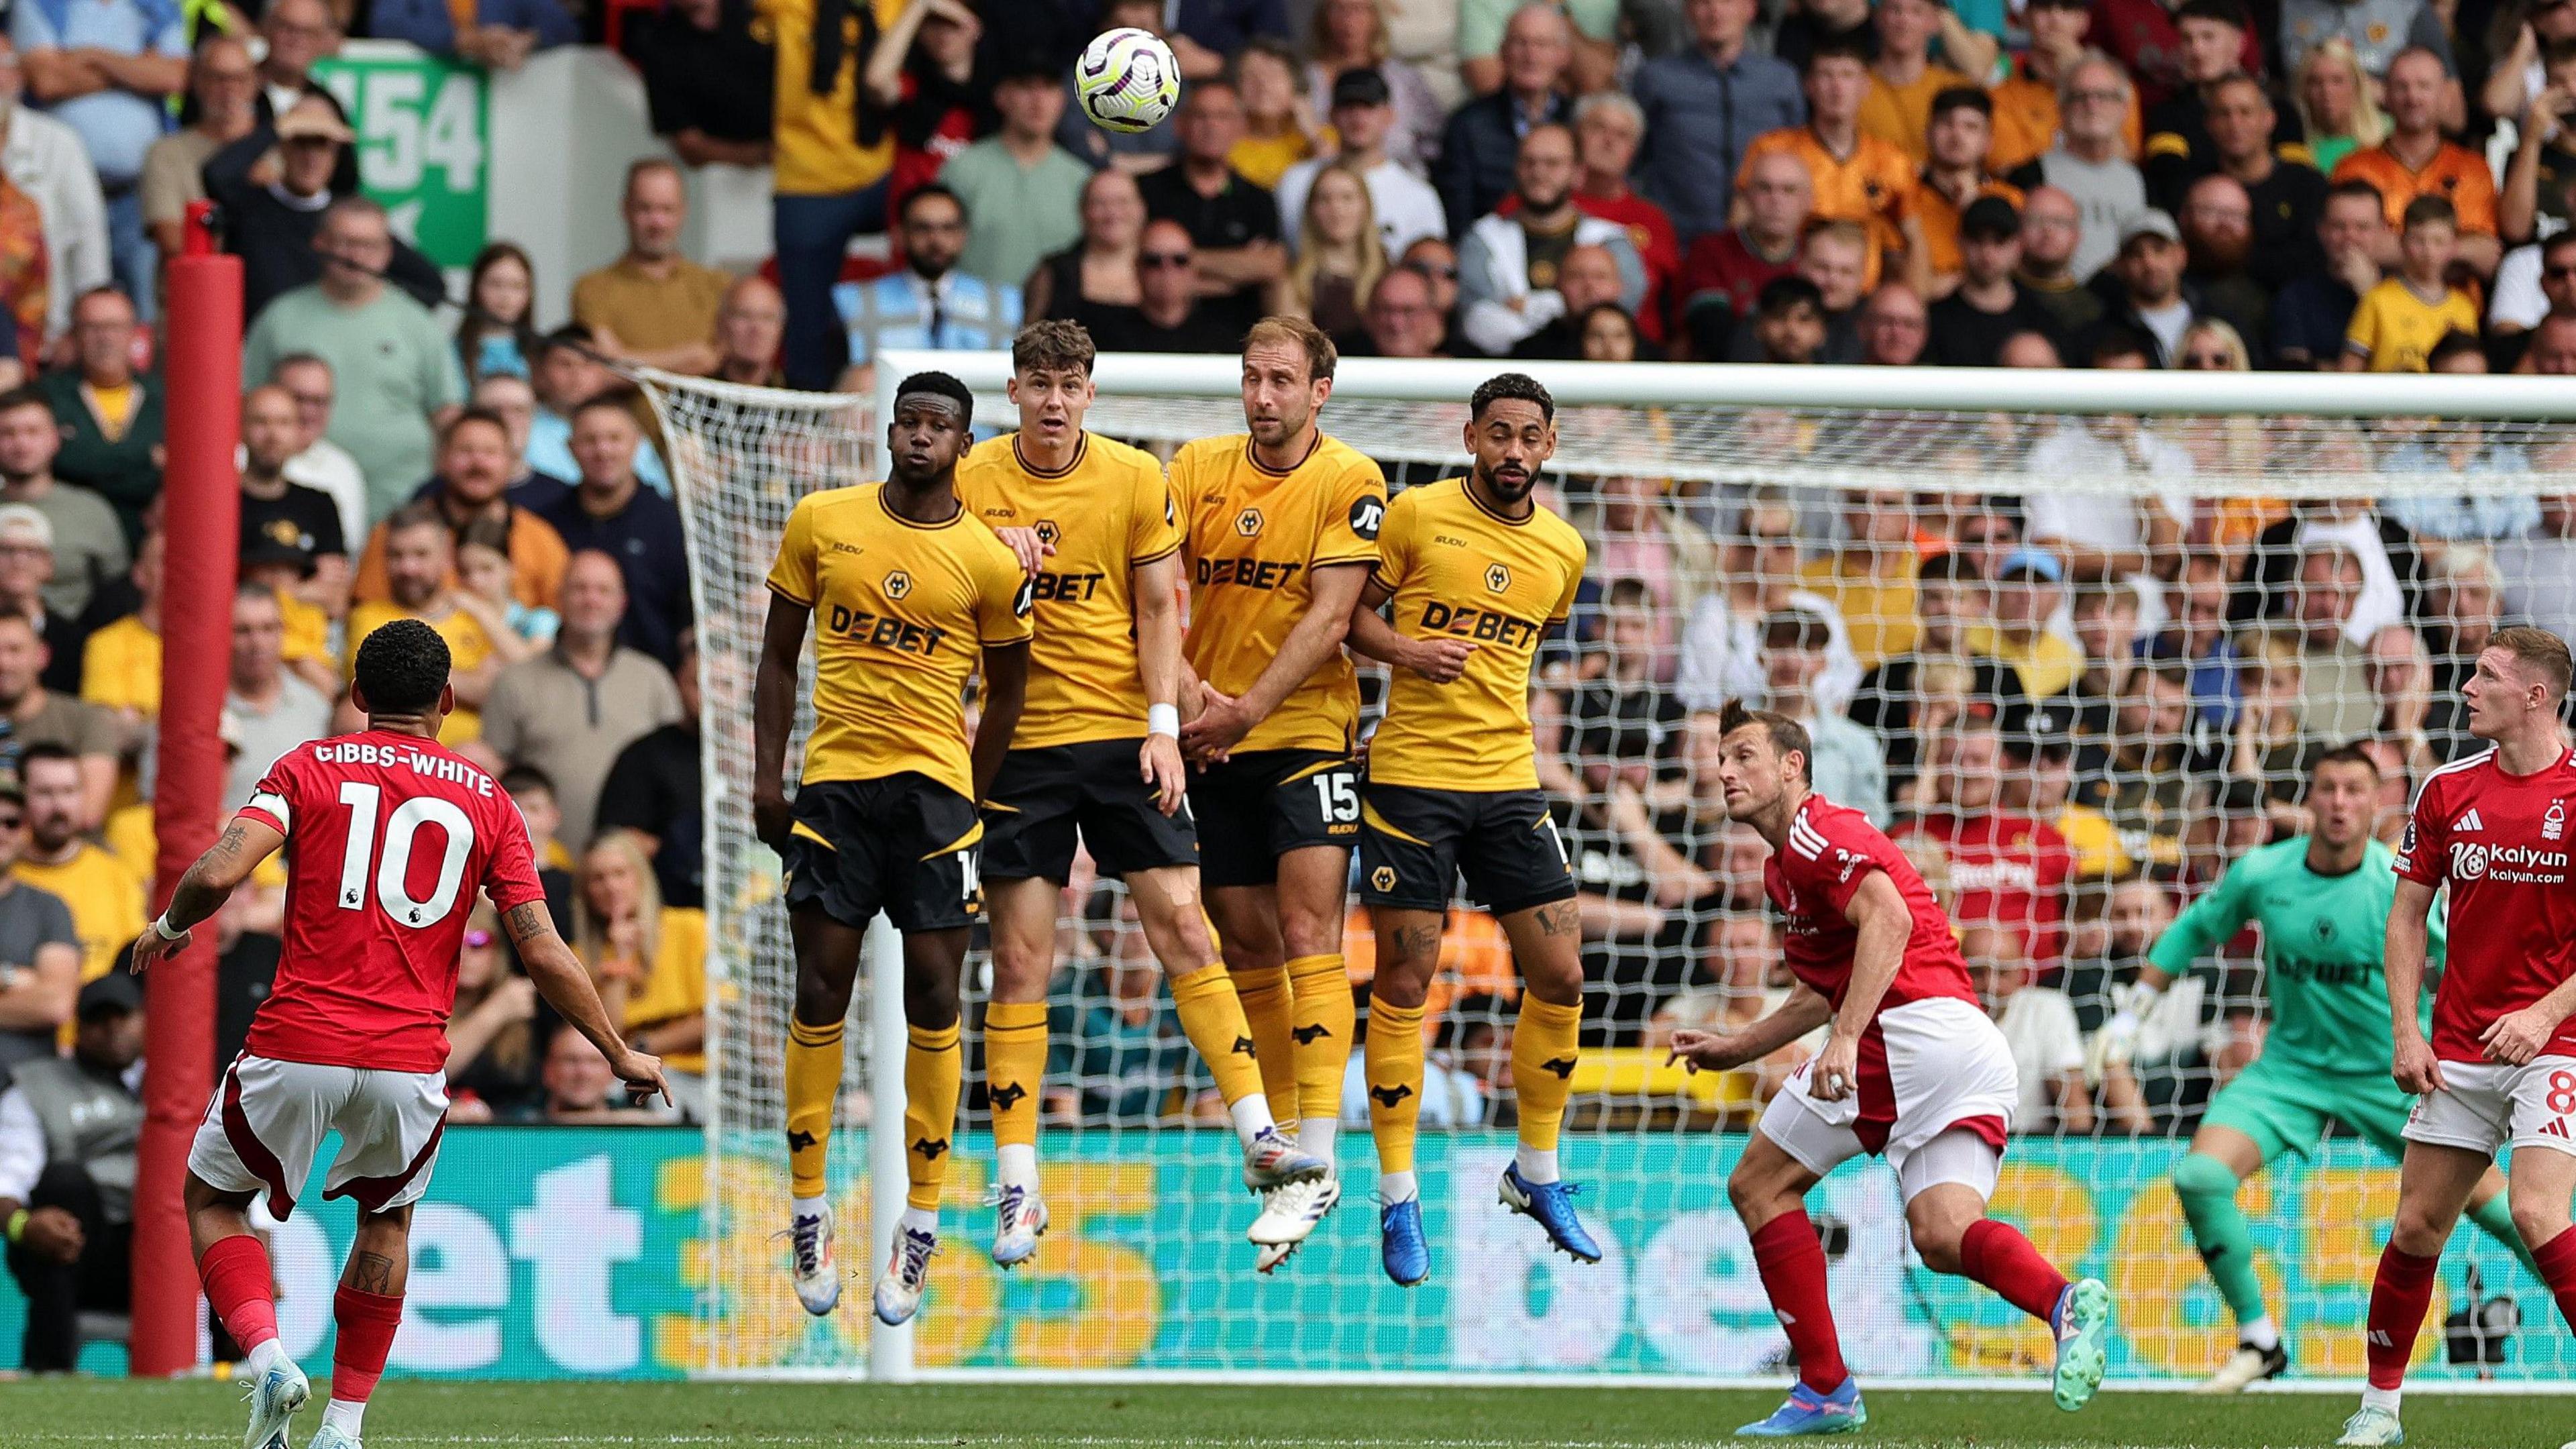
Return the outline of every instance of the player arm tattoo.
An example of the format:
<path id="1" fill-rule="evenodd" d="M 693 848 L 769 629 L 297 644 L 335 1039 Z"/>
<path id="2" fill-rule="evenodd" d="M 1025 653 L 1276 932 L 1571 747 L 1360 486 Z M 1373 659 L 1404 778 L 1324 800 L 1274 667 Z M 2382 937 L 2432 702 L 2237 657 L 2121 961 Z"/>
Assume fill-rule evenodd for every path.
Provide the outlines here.
<path id="1" fill-rule="evenodd" d="M 219 912 L 234 890 L 283 842 L 283 836 L 274 827 L 237 816 L 229 822 L 215 844 L 188 868 L 175 888 L 165 915 L 171 930 L 184 932 Z"/>
<path id="2" fill-rule="evenodd" d="M 539 994 L 614 1063 L 620 1060 L 627 1046 L 601 1000 L 587 967 L 556 930 L 543 899 L 527 901 L 504 912 L 503 924 Z"/>

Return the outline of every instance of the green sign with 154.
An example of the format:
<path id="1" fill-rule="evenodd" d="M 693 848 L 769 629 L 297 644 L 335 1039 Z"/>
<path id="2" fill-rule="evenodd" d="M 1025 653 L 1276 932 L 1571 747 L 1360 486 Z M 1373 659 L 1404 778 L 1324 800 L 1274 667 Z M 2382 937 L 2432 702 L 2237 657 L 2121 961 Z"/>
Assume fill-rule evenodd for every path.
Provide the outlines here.
<path id="1" fill-rule="evenodd" d="M 351 42 L 336 56 L 316 63 L 313 74 L 340 100 L 356 131 L 362 189 L 390 211 L 394 229 L 443 269 L 465 269 L 485 243 L 488 218 L 488 114 L 486 82 L 482 70 L 399 43 Z"/>

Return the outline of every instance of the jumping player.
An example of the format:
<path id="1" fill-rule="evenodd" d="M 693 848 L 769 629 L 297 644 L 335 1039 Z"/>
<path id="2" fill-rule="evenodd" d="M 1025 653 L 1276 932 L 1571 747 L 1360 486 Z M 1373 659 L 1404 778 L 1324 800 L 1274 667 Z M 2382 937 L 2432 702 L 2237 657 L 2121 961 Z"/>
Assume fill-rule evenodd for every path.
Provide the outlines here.
<path id="1" fill-rule="evenodd" d="M 2576 1233 L 2570 1233 L 2570 1197 L 2576 1190 L 2576 963 L 2576 890 L 2571 890 L 2570 806 L 2576 806 L 2576 761 L 2559 719 L 2571 672 L 2568 646 L 2546 631 L 2518 625 L 2494 632 L 2462 689 L 2470 732 L 2495 748 L 2435 771 L 2420 788 L 2394 863 L 2398 881 L 2386 928 L 2385 958 L 2396 1085 L 2420 1096 L 2407 1127 L 2396 1220 L 2376 1272 L 2367 1317 L 2368 1385 L 2338 1444 L 2379 1446 L 2403 1443 L 2399 1406 L 2403 1377 L 2433 1289 L 2440 1251 L 2504 1142 L 2512 1143 L 2507 1191 L 2511 1217 L 2564 1316 L 2576 1325 Z M 2416 1013 L 2427 953 L 2427 911 L 2446 883 L 2452 920 L 2478 924 L 2451 936 L 2428 1041 Z"/>
<path id="2" fill-rule="evenodd" d="M 2124 1060 L 2155 1000 L 2199 958 L 2235 936 L 2249 920 L 2261 926 L 2271 1023 L 2260 1056 L 2215 1095 L 2172 1179 L 2196 1246 L 2238 1323 L 2239 1343 L 2200 1391 L 2235 1392 L 2285 1372 L 2290 1361 L 2283 1333 L 2264 1307 L 2248 1223 L 2234 1201 L 2241 1183 L 2287 1153 L 2308 1154 L 2332 1118 L 2397 1157 L 2411 1102 L 2392 1080 L 2383 956 L 2385 924 L 2397 886 L 2390 850 L 2370 835 L 2382 776 L 2367 752 L 2348 745 L 2323 754 L 2312 768 L 2304 801 L 2315 822 L 2311 833 L 2263 847 L 2237 860 L 2157 941 L 2134 983 L 2115 992 L 2118 1010 L 2105 1028 L 2112 1060 Z M 2520 1253 L 2507 1210 L 2503 1177 L 2490 1166 L 2471 1210 L 2482 1228 Z M 2433 951 L 2443 949 L 2439 919 L 2434 921 Z"/>
<path id="3" fill-rule="evenodd" d="M 1429 1275 L 1413 1161 L 1424 1074 L 1422 1022 L 1451 896 L 1463 870 L 1468 892 L 1498 918 L 1526 984 L 1512 1046 L 1520 1144 L 1497 1189 L 1503 1203 L 1537 1220 L 1554 1245 L 1586 1263 L 1601 1259 L 1559 1176 L 1556 1145 L 1578 1053 L 1583 981 L 1576 887 L 1536 772 L 1527 700 L 1539 643 L 1567 620 L 1588 558 L 1583 536 L 1529 496 L 1555 445 L 1553 397 L 1533 378 L 1505 372 L 1475 389 L 1464 441 L 1474 460 L 1470 475 L 1404 491 L 1390 503 L 1377 564 L 1352 617 L 1352 649 L 1395 666 L 1385 718 L 1372 740 L 1362 805 L 1361 880 L 1378 947 L 1364 1057 L 1369 1108 L 1380 1164 L 1382 1263 L 1392 1280 L 1411 1287 Z M 1377 612 L 1392 601 L 1393 625 Z"/>
<path id="4" fill-rule="evenodd" d="M 357 648 L 351 701 L 368 719 L 364 732 L 302 745 L 276 761 L 218 840 L 183 876 L 164 915 L 138 937 L 132 957 L 138 973 L 187 948 L 191 936 L 272 853 L 291 841 L 282 952 L 274 985 L 210 1104 L 191 1148 L 184 1198 L 203 1287 L 214 1312 L 244 1351 L 252 1411 L 244 1449 L 284 1449 L 290 1418 L 309 1398 L 307 1379 L 279 1342 L 271 1263 L 246 1214 L 257 1195 L 280 1221 L 290 1215 L 327 1134 L 341 1137 L 323 1195 L 356 1201 L 356 1234 L 332 1306 L 337 1329 L 331 1391 L 314 1449 L 358 1449 L 366 1403 L 382 1372 L 402 1315 L 411 1216 L 433 1173 L 448 1103 L 444 1068 L 460 946 L 478 889 L 492 901 L 540 994 L 595 1045 L 636 1096 L 664 1092 L 660 1061 L 626 1046 L 595 993 L 587 970 L 552 925 L 524 820 L 490 776 L 435 741 L 454 700 L 447 643 L 425 623 L 397 619 L 371 632 Z"/>
<path id="5" fill-rule="evenodd" d="M 1751 824 L 1774 850 L 1764 868 L 1765 895 L 1786 918 L 1783 958 L 1800 985 L 1778 1010 L 1737 1032 L 1677 1031 L 1671 1055 L 1694 1069 L 1729 1069 L 1761 1058 L 1830 1021 L 1827 1044 L 1772 1100 L 1728 1182 L 1729 1196 L 1750 1235 L 1760 1277 L 1795 1351 L 1800 1380 L 1781 1409 L 1736 1433 L 1762 1438 L 1832 1432 L 1867 1422 L 1856 1383 L 1845 1369 L 1828 1299 L 1824 1252 L 1804 1209 L 1804 1195 L 1837 1165 L 1864 1152 L 1886 1155 L 1897 1177 L 1914 1246 L 1928 1267 L 1975 1280 L 2049 1325 L 2056 1340 L 2055 1402 L 2071 1412 L 2090 1402 L 2104 1374 L 2112 1305 L 2108 1287 L 2093 1278 L 2071 1283 L 2014 1227 L 1985 1215 L 2018 1091 L 2013 1060 L 2000 1032 L 1980 1007 L 1947 918 L 1905 855 L 1861 814 L 1814 793 L 1807 774 L 1812 745 L 1804 728 L 1786 716 L 1729 703 L 1722 715 L 1718 774 L 1729 819 Z"/>
<path id="6" fill-rule="evenodd" d="M 1170 465 L 1193 594 L 1185 654 L 1201 685 L 1201 710 L 1182 727 L 1183 751 L 1204 768 L 1189 784 L 1209 908 L 1248 1023 L 1273 1113 L 1298 1122 L 1297 1146 L 1330 1165 L 1356 1012 L 1341 949 L 1347 875 L 1362 816 L 1354 751 L 1359 710 L 1356 670 L 1341 648 L 1376 550 L 1387 502 L 1383 476 L 1373 461 L 1319 431 L 1316 415 L 1330 394 L 1337 355 L 1331 338 L 1302 318 L 1268 317 L 1249 330 L 1242 355 L 1242 401 L 1248 432 L 1187 443 Z M 1262 1271 L 1272 1270 L 1339 1200 L 1340 1182 L 1331 1172 L 1274 1186 L 1267 1209 L 1294 1224 L 1259 1254 Z"/>
<path id="7" fill-rule="evenodd" d="M 986 1073 L 997 1155 L 995 1263 L 1008 1268 L 1030 1257 L 1049 1217 L 1038 1191 L 1036 1152 L 1040 1088 L 1048 1053 L 1047 995 L 1055 960 L 1058 897 L 1070 874 L 1077 832 L 1102 874 L 1124 878 L 1189 1040 L 1208 1065 L 1242 1142 L 1246 1185 L 1261 1190 L 1328 1171 L 1276 1129 L 1236 989 L 1211 938 L 1200 898 L 1197 836 L 1185 803 L 1178 703 L 1186 670 L 1181 657 L 1179 527 L 1160 464 L 1149 454 L 1082 429 L 1092 398 L 1093 341 L 1077 322 L 1034 323 L 1016 336 L 1009 394 L 1021 414 L 1018 432 L 979 444 L 958 468 L 958 493 L 968 510 L 994 530 L 1031 529 L 1050 554 L 1033 580 L 1036 622 L 1026 706 L 987 801 L 983 865 L 994 973 L 985 1026 Z M 1252 1225 L 1250 1240 L 1265 1244 L 1289 1229 L 1275 1214 Z"/>
<path id="8" fill-rule="evenodd" d="M 882 910 L 904 937 L 907 1206 L 873 1295 L 876 1315 L 890 1326 L 912 1318 L 926 1285 L 961 1084 L 958 988 L 972 923 L 981 908 L 977 853 L 984 833 L 974 803 L 989 791 L 1020 714 L 1027 675 L 1033 591 L 1014 552 L 966 511 L 955 491 L 955 469 L 971 435 L 972 393 L 954 377 L 932 371 L 902 381 L 888 426 L 889 480 L 816 492 L 795 505 L 768 581 L 772 596 L 755 686 L 752 814 L 761 839 L 781 854 L 799 977 L 784 1071 L 792 1186 L 791 1247 L 795 1291 L 809 1313 L 829 1314 L 840 1294 L 826 1193 L 827 1145 L 843 1067 L 842 1033 L 867 925 Z M 813 733 L 792 805 L 781 782 L 808 622 L 817 622 Z M 961 702 L 979 662 L 986 692 L 971 751 Z"/>

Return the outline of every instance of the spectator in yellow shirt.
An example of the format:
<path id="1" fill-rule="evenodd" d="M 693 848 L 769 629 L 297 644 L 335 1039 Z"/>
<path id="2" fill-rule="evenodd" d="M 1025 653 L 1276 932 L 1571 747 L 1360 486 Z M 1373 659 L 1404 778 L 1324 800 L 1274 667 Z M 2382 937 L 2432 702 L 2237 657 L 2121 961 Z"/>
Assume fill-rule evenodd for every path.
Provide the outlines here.
<path id="1" fill-rule="evenodd" d="M 1994 623 L 1973 626 L 1965 636 L 1971 654 L 1988 656 L 2014 669 L 2028 700 L 2042 701 L 2068 691 L 2083 668 L 2083 657 L 2074 645 L 2048 628 L 2062 597 L 2065 567 L 2054 553 L 2039 547 L 2020 547 L 2005 556 L 1994 575 Z"/>
<path id="2" fill-rule="evenodd" d="M 416 618 L 428 623 L 446 640 L 451 652 L 451 683 L 458 706 L 441 727 L 440 741 L 453 749 L 480 736 L 480 712 L 500 667 L 490 640 L 472 613 L 457 604 L 451 584 L 453 542 L 449 527 L 433 502 L 410 503 L 391 516 L 384 528 L 386 571 L 391 600 L 354 604 L 348 620 L 346 654 L 353 667 L 359 645 L 373 630 L 396 618 Z M 354 710 L 344 702 L 342 727 L 358 729 Z"/>
<path id="3" fill-rule="evenodd" d="M 702 911 L 665 908 L 648 853 L 634 832 L 614 828 L 600 834 L 584 852 L 574 886 L 573 941 L 611 1011 L 620 1014 L 628 1037 L 651 1041 L 672 1072 L 688 1079 L 674 1081 L 674 1102 L 693 1113 L 704 1067 L 706 986 L 704 977 L 705 923 Z"/>
<path id="4" fill-rule="evenodd" d="M 846 364 L 846 337 L 831 295 L 852 236 L 884 231 L 894 146 L 892 118 L 860 84 L 860 75 L 880 38 L 905 9 L 904 0 L 825 4 L 818 0 L 754 0 L 753 11 L 775 37 L 773 230 L 780 285 L 786 303 L 785 366 L 791 387 L 828 388 Z"/>
<path id="5" fill-rule="evenodd" d="M 161 695 L 161 599 L 165 536 L 158 529 L 144 536 L 128 574 L 139 596 L 135 611 L 92 632 L 83 649 L 80 698 L 115 714 L 132 737 L 138 727 L 157 718 Z"/>
<path id="6" fill-rule="evenodd" d="M 25 751 L 19 766 L 27 816 L 28 846 L 11 871 L 12 878 L 60 898 L 70 911 L 81 954 L 80 980 L 85 983 L 109 972 L 119 949 L 143 931 L 146 921 L 144 884 L 124 862 L 82 836 L 87 791 L 78 757 L 60 744 L 38 744 Z"/>
<path id="7" fill-rule="evenodd" d="M 1303 67 L 1295 52 L 1279 41 L 1256 36 L 1235 59 L 1237 80 L 1246 118 L 1246 133 L 1228 152 L 1229 165 L 1262 189 L 1275 192 L 1284 173 L 1299 161 L 1339 150 L 1331 129 L 1315 121 L 1304 85 Z"/>
<path id="8" fill-rule="evenodd" d="M 316 568 L 315 556 L 298 545 L 261 534 L 245 540 L 238 566 L 241 584 L 265 588 L 276 597 L 283 629 L 282 656 L 286 666 L 327 699 L 336 699 L 341 691 L 341 668 L 332 650 L 331 617 L 323 607 L 304 597 L 301 590 Z"/>
<path id="9" fill-rule="evenodd" d="M 2400 236 L 2400 274 L 2383 280 L 2362 296 L 2348 324 L 2343 371 L 2426 372 L 2433 349 L 2449 332 L 2479 334 L 2479 308 L 2467 294 L 2449 284 L 2445 276 L 2458 251 L 2458 219 L 2452 202 L 2438 195 L 2421 195 L 2406 205 Z"/>
<path id="10" fill-rule="evenodd" d="M 1934 0 L 1880 0 L 1874 15 L 1879 51 L 1870 68 L 1869 88 L 1858 115 L 1861 129 L 1902 149 L 1917 168 L 1928 159 L 1928 129 L 1933 99 L 1945 90 L 1976 85 L 1975 79 L 1929 58 L 1931 44 L 1941 29 L 1945 7 Z"/>

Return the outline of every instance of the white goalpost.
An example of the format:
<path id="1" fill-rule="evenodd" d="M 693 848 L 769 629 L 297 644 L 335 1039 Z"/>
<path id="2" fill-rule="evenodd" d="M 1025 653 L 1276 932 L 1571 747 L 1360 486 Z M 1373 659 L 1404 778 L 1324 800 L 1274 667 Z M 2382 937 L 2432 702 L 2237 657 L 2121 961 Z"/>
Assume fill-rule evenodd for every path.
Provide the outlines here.
<path id="1" fill-rule="evenodd" d="M 1775 1380 L 1784 1352 L 1721 1183 L 1786 1060 L 1692 1078 L 1660 1064 L 1672 1028 L 1748 1019 L 1783 994 L 1754 854 L 1701 790 L 1695 714 L 1755 691 L 1837 721 L 1819 735 L 1819 785 L 1865 795 L 1951 903 L 1972 968 L 2045 1086 L 2012 1146 L 1995 1203 L 2056 1260 L 2109 1279 L 2128 1317 L 2115 1378 L 2197 1378 L 2234 1339 L 2165 1180 L 2212 1095 L 2258 1051 L 2298 1046 L 2266 1012 L 2263 954 L 2251 940 L 2214 946 L 2167 995 L 2132 1054 L 2100 1048 L 2105 1001 L 2168 920 L 2246 851 L 2304 828 L 2299 784 L 2324 748 L 2358 742 L 2386 763 L 2393 820 L 2411 780 L 2470 746 L 2445 698 L 2461 650 L 2510 618 L 2576 619 L 2576 384 L 2534 377 L 1342 360 L 1321 423 L 1408 487 L 1462 470 L 1466 396 L 1505 369 L 1537 376 L 1561 407 L 1548 496 L 1592 542 L 1594 583 L 1543 662 L 1536 722 L 1586 904 L 1587 1028 L 1564 1150 L 1609 1259 L 1571 1267 L 1491 1203 L 1491 1178 L 1511 1151 L 1509 956 L 1491 922 L 1461 901 L 1443 963 L 1420 1171 L 1435 1276 L 1408 1294 L 1379 1272 L 1365 1117 L 1344 1113 L 1345 1205 L 1274 1280 L 1253 1277 L 1230 1132 L 1201 1111 L 1207 1081 L 1161 1020 L 1169 1001 L 1114 888 L 1081 881 L 1066 893 L 1046 1123 L 1039 1148 L 1057 1228 L 1016 1275 L 991 1268 L 979 1035 L 987 971 L 979 941 L 966 980 L 967 1091 L 928 1298 L 914 1326 L 876 1326 L 865 1303 L 904 1197 L 900 953 L 882 920 L 870 933 L 833 1156 L 844 1268 L 860 1287 L 831 1321 L 807 1320 L 785 1283 L 781 1056 L 795 979 L 773 856 L 751 835 L 751 695 L 778 532 L 804 492 L 872 480 L 894 385 L 915 370 L 949 371 L 976 392 L 979 437 L 1010 429 L 1007 354 L 892 351 L 877 358 L 874 395 L 806 395 L 644 372 L 688 530 L 703 682 L 710 1072 L 697 1340 L 702 1373 L 753 1376 L 1381 1380 L 1389 1375 L 1669 1383 Z M 1891 1174 L 1874 1162 L 1841 1170 L 1817 1194 L 1849 1357 L 1873 1381 L 2018 1382 L 2044 1359 L 2039 1331 L 1911 1255 Z M 2340 1133 L 2245 1187 L 2265 1293 L 2314 1383 L 2343 1382 L 2360 1369 L 2360 1303 L 2395 1194 L 2393 1162 Z M 2465 1225 L 2445 1261 L 2426 1380 L 2536 1385 L 2576 1374 L 2544 1293 L 2499 1246 Z M 1233 357 L 1103 355 L 1090 429 L 1158 451 L 1243 427 Z M 2499 1296 L 2525 1304 L 2519 1334 L 2488 1332 L 2478 1309 Z M 1364 992 L 1368 945 L 1346 951 Z"/>

